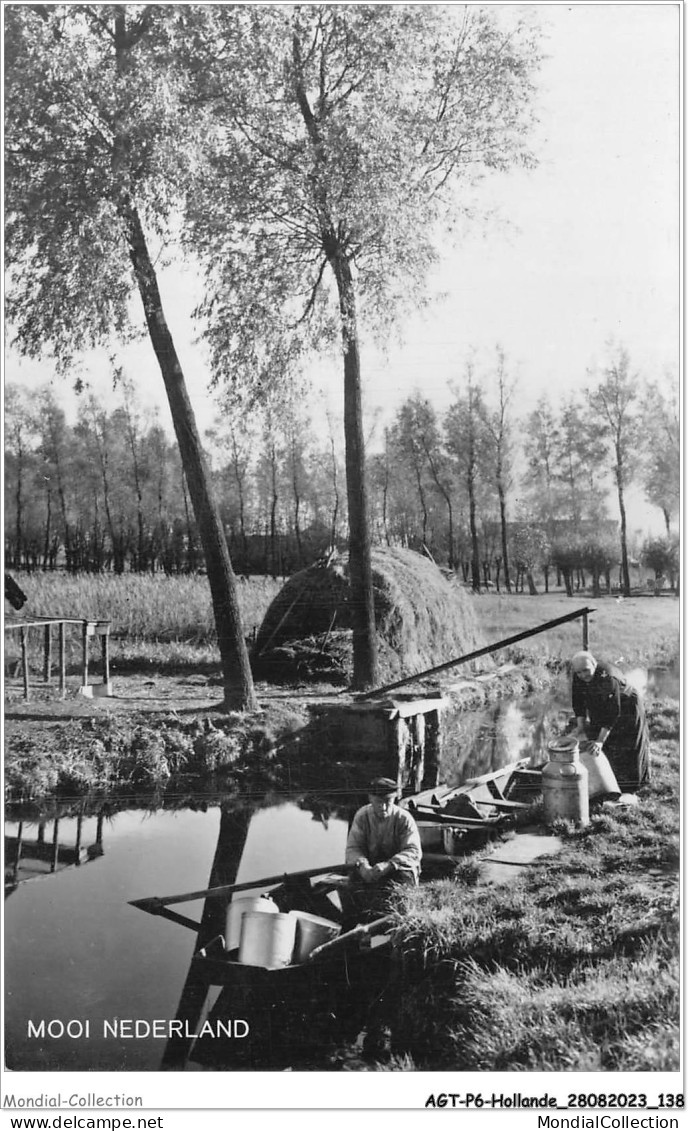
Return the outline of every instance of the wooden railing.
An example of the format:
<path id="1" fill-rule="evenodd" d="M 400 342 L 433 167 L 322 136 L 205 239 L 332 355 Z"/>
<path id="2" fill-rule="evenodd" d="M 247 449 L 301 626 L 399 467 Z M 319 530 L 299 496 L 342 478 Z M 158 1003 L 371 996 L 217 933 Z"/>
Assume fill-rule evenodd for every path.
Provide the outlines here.
<path id="1" fill-rule="evenodd" d="M 586 607 L 543 623 L 536 627 L 519 633 L 415 674 L 355 696 L 359 701 L 376 697 L 419 680 L 439 673 L 482 656 L 496 651 L 565 623 L 578 619 L 582 619 L 582 649 L 587 650 L 589 641 L 588 626 L 588 614 L 596 610 Z"/>
<path id="2" fill-rule="evenodd" d="M 55 626 L 58 630 L 58 667 L 60 696 L 64 698 L 66 691 L 66 625 L 81 625 L 82 652 L 81 679 L 80 692 L 85 695 L 111 695 L 109 664 L 109 645 L 110 621 L 40 616 L 30 620 L 5 623 L 5 631 L 19 632 L 20 636 L 24 699 L 30 700 L 30 686 L 28 652 L 28 630 L 39 628 L 43 630 L 43 680 L 46 685 L 51 685 L 53 671 L 52 654 L 52 631 Z M 89 641 L 97 635 L 101 639 L 102 684 L 89 684 Z"/>

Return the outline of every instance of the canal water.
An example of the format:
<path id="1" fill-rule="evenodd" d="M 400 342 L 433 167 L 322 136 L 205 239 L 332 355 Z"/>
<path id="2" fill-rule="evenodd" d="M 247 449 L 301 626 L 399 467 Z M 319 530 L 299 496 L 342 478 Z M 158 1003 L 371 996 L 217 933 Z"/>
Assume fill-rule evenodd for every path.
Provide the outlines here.
<path id="1" fill-rule="evenodd" d="M 108 817 L 60 818 L 58 825 L 5 822 L 6 837 L 22 837 L 22 857 L 5 902 L 5 1026 L 7 1067 L 16 1070 L 159 1070 L 165 1052 L 167 1023 L 175 1018 L 196 941 L 195 931 L 131 906 L 130 900 L 205 890 L 220 848 L 221 830 L 236 827 L 235 860 L 228 860 L 238 883 L 307 868 L 333 866 L 343 861 L 349 817 L 363 800 L 323 795 L 317 798 L 267 795 L 257 803 L 232 796 L 225 807 L 196 808 L 124 809 Z M 488 711 L 464 716 L 456 725 L 443 767 L 443 779 L 453 784 L 521 758 L 543 763 L 549 734 L 563 730 L 570 715 L 568 688 L 520 703 L 505 702 Z M 677 673 L 638 673 L 635 678 L 649 695 L 678 694 Z M 200 899 L 174 908 L 199 922 L 204 905 Z M 77 844 L 80 864 L 72 863 Z"/>

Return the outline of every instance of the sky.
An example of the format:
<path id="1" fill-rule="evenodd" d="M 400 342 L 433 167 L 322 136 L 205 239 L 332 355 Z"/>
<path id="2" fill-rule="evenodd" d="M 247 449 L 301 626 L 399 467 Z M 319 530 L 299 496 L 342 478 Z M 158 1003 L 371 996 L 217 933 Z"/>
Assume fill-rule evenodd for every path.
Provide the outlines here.
<path id="1" fill-rule="evenodd" d="M 632 369 L 648 379 L 669 372 L 678 383 L 680 359 L 680 4 L 526 4 L 543 29 L 545 58 L 538 81 L 536 110 L 539 121 L 532 143 L 539 160 L 537 168 L 496 175 L 483 182 L 478 202 L 497 214 L 487 225 L 465 232 L 458 246 L 447 249 L 432 279 L 430 308 L 405 322 L 402 341 L 382 350 L 364 341 L 362 364 L 367 422 L 387 423 L 406 396 L 420 388 L 441 412 L 451 401 L 451 383 L 461 380 L 468 357 L 473 354 L 479 369 L 493 358 L 498 343 L 505 350 L 510 371 L 518 380 L 518 409 L 525 414 L 546 393 L 555 405 L 560 397 L 594 382 L 596 368 L 605 365 L 610 341 L 629 349 Z M 190 320 L 196 281 L 174 270 L 162 277 L 162 292 L 201 430 L 210 427 L 218 411 L 207 389 L 208 372 Z M 161 378 L 148 342 L 122 351 L 126 375 L 135 382 L 144 407 L 159 407 L 159 420 L 172 430 Z M 340 420 L 343 404 L 341 361 L 336 357 L 313 363 L 314 405 L 324 404 Z M 32 388 L 51 379 L 50 363 L 24 362 L 7 349 L 4 379 Z M 103 402 L 111 400 L 111 368 L 104 353 L 84 357 L 80 375 Z M 70 414 L 75 412 L 76 398 L 62 386 L 61 396 Z M 637 524 L 652 522 L 648 509 L 638 509 Z"/>

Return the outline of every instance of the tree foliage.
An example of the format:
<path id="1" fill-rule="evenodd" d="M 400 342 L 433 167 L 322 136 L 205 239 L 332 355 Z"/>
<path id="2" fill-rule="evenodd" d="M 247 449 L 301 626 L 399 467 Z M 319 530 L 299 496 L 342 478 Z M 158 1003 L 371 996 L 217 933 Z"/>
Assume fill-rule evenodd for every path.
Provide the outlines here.
<path id="1" fill-rule="evenodd" d="M 185 111 L 183 71 L 176 65 L 176 46 L 184 24 L 178 6 L 108 5 L 12 5 L 7 14 L 5 108 L 8 295 L 7 309 L 20 351 L 35 356 L 50 348 L 63 370 L 79 350 L 125 338 L 133 331 L 131 296 L 138 291 L 145 325 L 163 378 L 207 567 L 228 706 L 252 709 L 256 704 L 232 567 L 181 365 L 162 303 L 153 242 L 170 237 L 198 150 L 196 124 Z"/>
<path id="2" fill-rule="evenodd" d="M 206 265 L 210 297 L 202 307 L 217 377 L 246 382 L 253 393 L 281 380 L 309 347 L 341 349 L 344 366 L 344 407 L 350 567 L 354 615 L 354 684 L 360 688 L 376 681 L 376 639 L 370 554 L 370 523 L 361 392 L 361 324 L 379 332 L 421 302 L 428 269 L 436 259 L 439 224 L 450 227 L 459 207 L 453 183 L 471 183 L 484 168 L 507 168 L 515 161 L 530 158 L 524 142 L 531 116 L 532 77 L 538 62 L 537 38 L 520 19 L 506 30 L 490 11 L 432 6 L 320 5 L 244 10 L 222 5 L 194 12 L 194 25 L 205 54 L 216 59 L 199 77 L 199 96 L 212 106 L 209 120 L 214 149 L 189 211 L 194 246 Z M 233 51 L 238 66 L 227 67 L 226 51 Z M 227 222 L 217 223 L 218 202 Z"/>
<path id="3" fill-rule="evenodd" d="M 630 596 L 630 579 L 628 559 L 626 508 L 625 492 L 640 468 L 637 453 L 642 450 L 643 431 L 639 411 L 639 376 L 631 372 L 629 353 L 621 346 L 614 351 L 599 381 L 587 390 L 587 401 L 596 425 L 597 436 L 607 453 L 616 488 L 619 508 L 623 595 Z"/>
<path id="4" fill-rule="evenodd" d="M 520 18 L 503 25 L 495 13 L 470 7 L 370 5 L 242 6 L 189 6 L 195 33 L 192 61 L 200 49 L 207 63 L 197 78 L 199 96 L 208 103 L 211 156 L 190 200 L 191 246 L 204 259 L 209 281 L 204 309 L 217 377 L 268 382 L 280 378 L 286 359 L 297 359 L 307 347 L 330 350 L 339 346 L 342 313 L 332 264 L 339 255 L 354 271 L 361 321 L 369 330 L 381 332 L 423 302 L 427 270 L 438 259 L 437 237 L 455 224 L 463 203 L 456 186 L 471 184 L 488 169 L 533 160 L 527 146 L 534 76 L 539 63 L 538 34 Z"/>
<path id="5" fill-rule="evenodd" d="M 642 414 L 644 423 L 646 443 L 646 455 L 642 472 L 645 492 L 649 501 L 661 509 L 664 518 L 667 537 L 670 533 L 671 520 L 678 514 L 680 502 L 680 423 L 678 400 L 678 388 L 675 382 L 666 379 L 662 382 L 654 382 L 649 385 L 642 404 Z"/>

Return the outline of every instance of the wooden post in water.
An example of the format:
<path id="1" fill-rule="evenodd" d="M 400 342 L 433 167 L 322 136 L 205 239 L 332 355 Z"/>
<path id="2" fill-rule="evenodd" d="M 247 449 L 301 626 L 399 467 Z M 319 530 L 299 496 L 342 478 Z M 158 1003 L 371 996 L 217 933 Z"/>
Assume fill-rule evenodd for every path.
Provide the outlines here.
<path id="1" fill-rule="evenodd" d="M 51 872 L 55 872 L 57 868 L 59 856 L 59 818 L 56 817 L 54 821 L 53 834 L 53 846 L 52 844 L 53 851 L 51 865 Z"/>
<path id="2" fill-rule="evenodd" d="M 104 630 L 101 629 L 101 646 L 103 673 L 103 682 L 106 686 L 110 683 L 109 660 L 109 626 Z"/>
<path id="3" fill-rule="evenodd" d="M 23 828 L 23 821 L 18 822 L 16 851 L 13 863 L 13 878 L 15 882 L 18 882 L 19 867 L 21 859 L 22 850 Z"/>
<path id="4" fill-rule="evenodd" d="M 80 856 L 81 848 L 83 825 L 83 805 L 77 818 L 77 823 L 75 847 L 75 863 L 78 867 L 81 863 Z"/>
<path id="5" fill-rule="evenodd" d="M 51 680 L 52 656 L 52 646 L 51 627 L 50 623 L 46 623 L 44 630 L 44 682 L 49 685 Z"/>
<path id="6" fill-rule="evenodd" d="M 27 641 L 28 629 L 25 627 L 21 627 L 21 652 L 23 679 L 24 699 L 28 701 L 30 697 L 29 676 Z"/>
<path id="7" fill-rule="evenodd" d="M 89 626 L 88 621 L 84 621 L 82 631 L 82 685 L 84 688 L 88 686 L 88 661 L 89 663 L 88 650 Z"/>
<path id="8" fill-rule="evenodd" d="M 439 782 L 441 757 L 442 733 L 441 728 L 441 714 L 439 709 L 429 713 L 426 720 L 425 755 L 423 776 L 421 788 L 435 788 Z"/>
<path id="9" fill-rule="evenodd" d="M 397 715 L 394 719 L 390 720 L 387 727 L 387 734 L 390 765 L 396 765 L 396 776 L 398 793 L 402 793 L 406 777 L 406 753 L 408 741 L 408 728 L 404 719 Z"/>
<path id="10" fill-rule="evenodd" d="M 65 626 L 64 622 L 60 621 L 58 631 L 58 650 L 59 672 L 59 684 L 61 697 L 64 698 L 66 689 L 66 675 L 65 652 Z"/>
<path id="11" fill-rule="evenodd" d="M 411 772 L 411 782 L 414 792 L 418 792 L 421 788 L 424 775 L 426 732 L 426 723 L 425 714 L 421 712 L 412 717 L 411 728 L 413 743 L 413 756 Z"/>

